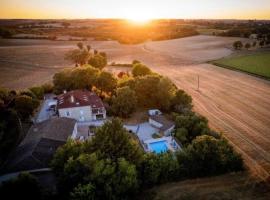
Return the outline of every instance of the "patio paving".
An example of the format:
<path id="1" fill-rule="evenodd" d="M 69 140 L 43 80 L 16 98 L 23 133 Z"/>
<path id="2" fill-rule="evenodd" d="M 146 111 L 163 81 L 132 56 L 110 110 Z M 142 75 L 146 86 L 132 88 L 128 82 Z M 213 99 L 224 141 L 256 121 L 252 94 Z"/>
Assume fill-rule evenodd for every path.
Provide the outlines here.
<path id="1" fill-rule="evenodd" d="M 147 122 L 144 123 L 138 124 L 139 128 L 136 134 L 137 134 L 137 135 L 141 141 L 143 141 L 147 140 L 152 139 L 152 135 L 155 133 L 159 133 L 159 130 L 156 128 L 155 128 Z"/>

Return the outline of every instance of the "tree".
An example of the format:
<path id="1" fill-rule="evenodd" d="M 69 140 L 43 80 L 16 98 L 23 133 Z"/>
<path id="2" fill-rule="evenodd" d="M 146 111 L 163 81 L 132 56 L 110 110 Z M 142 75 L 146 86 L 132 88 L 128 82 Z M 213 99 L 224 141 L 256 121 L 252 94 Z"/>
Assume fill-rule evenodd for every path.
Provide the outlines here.
<path id="1" fill-rule="evenodd" d="M 102 54 L 95 54 L 94 56 L 89 59 L 88 64 L 90 64 L 92 66 L 101 70 L 102 69 L 107 65 L 107 59 L 106 57 L 101 55 Z"/>
<path id="2" fill-rule="evenodd" d="M 138 64 L 141 63 L 141 62 L 137 60 L 133 60 L 132 63 L 132 65 Z"/>
<path id="3" fill-rule="evenodd" d="M 71 193 L 71 197 L 80 198 L 87 195 L 91 195 L 87 198 L 100 199 L 125 199 L 132 193 L 136 192 L 138 184 L 137 178 L 137 174 L 135 166 L 126 161 L 124 158 L 120 158 L 113 162 L 109 159 L 99 159 L 96 154 L 82 154 L 76 159 L 72 159 L 67 162 L 65 168 L 63 175 L 66 181 L 61 184 L 65 184 L 65 191 L 69 191 L 69 189 L 75 188 L 73 193 Z M 83 187 L 79 185 L 86 185 Z"/>
<path id="4" fill-rule="evenodd" d="M 9 153 L 18 143 L 18 142 L 22 137 L 22 131 L 20 125 L 20 121 L 17 113 L 15 110 L 6 108 L 5 106 L 1 107 L 0 108 L 0 165 L 2 164 L 9 154 Z"/>
<path id="5" fill-rule="evenodd" d="M 243 43 L 241 41 L 237 41 L 233 43 L 233 46 L 235 50 L 239 50 L 243 47 Z"/>
<path id="6" fill-rule="evenodd" d="M 111 93 L 114 91 L 117 85 L 117 81 L 115 77 L 111 73 L 104 71 L 102 71 L 99 75 L 97 81 L 97 87 L 101 90 L 101 94 L 104 90 L 104 92 Z"/>
<path id="7" fill-rule="evenodd" d="M 226 141 L 217 139 L 211 136 L 204 135 L 198 137 L 194 140 L 193 140 L 191 144 L 177 155 L 179 164 L 181 165 L 180 168 L 185 169 L 186 176 L 191 177 L 197 177 L 211 175 L 215 175 L 231 171 L 237 171 L 242 170 L 243 166 L 243 162 L 240 155 L 234 152 L 232 148 Z"/>
<path id="8" fill-rule="evenodd" d="M 156 89 L 157 89 L 155 93 L 156 97 L 157 104 L 157 108 L 159 108 L 164 111 L 169 111 L 171 106 L 171 101 L 173 97 L 176 90 L 176 88 L 172 82 L 171 81 L 171 80 L 165 77 L 161 77 L 157 86 L 156 85 Z"/>
<path id="9" fill-rule="evenodd" d="M 112 110 L 115 115 L 122 117 L 129 117 L 131 113 L 135 111 L 136 109 L 137 98 L 135 92 L 132 90 L 127 86 L 126 87 L 120 88 L 117 89 L 116 94 L 112 101 Z"/>
<path id="10" fill-rule="evenodd" d="M 73 192 L 71 192 L 70 196 L 71 196 L 70 200 L 94 200 L 96 199 L 95 194 L 96 196 L 95 191 L 95 187 L 90 183 L 83 185 L 79 184 L 78 186 L 74 188 Z"/>
<path id="11" fill-rule="evenodd" d="M 91 48 L 91 46 L 89 45 L 86 46 L 88 52 L 90 52 Z"/>
<path id="12" fill-rule="evenodd" d="M 177 128 L 175 132 L 175 136 L 181 143 L 182 144 L 187 144 L 188 140 L 188 134 L 189 134 L 187 129 L 185 128 Z"/>
<path id="13" fill-rule="evenodd" d="M 64 90 L 68 90 L 72 89 L 72 81 L 71 76 L 72 78 L 71 73 L 73 71 L 69 70 L 64 70 L 60 72 L 59 72 L 55 74 L 54 73 L 53 80 L 54 88 L 56 93 L 60 93 L 64 91 Z"/>
<path id="14" fill-rule="evenodd" d="M 54 88 L 57 93 L 61 93 L 63 90 L 84 89 L 90 89 L 95 85 L 97 84 L 99 70 L 94 68 L 90 66 L 85 66 L 81 67 L 77 67 L 79 68 L 65 70 L 61 72 L 56 73 L 53 78 Z"/>
<path id="15" fill-rule="evenodd" d="M 159 85 L 160 77 L 155 75 L 146 75 L 148 76 L 144 76 L 136 77 L 135 82 L 134 90 L 135 90 L 138 101 L 138 104 L 143 107 L 156 107 L 158 104 L 156 97 L 156 92 L 158 91 L 157 86 Z M 167 98 L 165 97 L 164 97 L 162 98 Z"/>
<path id="16" fill-rule="evenodd" d="M 248 43 L 246 43 L 245 46 L 245 47 L 247 50 L 252 46 Z"/>
<path id="17" fill-rule="evenodd" d="M 81 66 L 87 63 L 91 56 L 91 53 L 84 49 L 76 49 L 74 50 L 68 51 L 65 56 L 65 59 L 74 62 L 76 66 L 78 65 L 82 65 Z"/>
<path id="18" fill-rule="evenodd" d="M 81 154 L 85 152 L 84 146 L 88 146 L 84 143 L 78 142 L 74 140 L 68 140 L 66 144 L 57 149 L 56 153 L 55 153 L 53 158 L 51 162 L 51 165 L 53 169 L 57 176 L 60 176 L 64 170 L 65 165 L 67 161 L 71 158 L 76 159 Z"/>
<path id="19" fill-rule="evenodd" d="M 166 111 L 168 111 L 170 107 L 170 102 L 176 89 L 173 83 L 167 78 L 155 75 L 148 75 L 146 76 L 140 76 L 135 78 L 135 81 L 134 90 L 138 99 L 138 104 L 143 107 L 149 107 L 155 108 L 153 107 Z"/>
<path id="20" fill-rule="evenodd" d="M 0 36 L 4 38 L 11 38 L 14 33 L 14 31 L 13 30 L 2 27 L 0 27 Z"/>
<path id="21" fill-rule="evenodd" d="M 94 85 L 96 85 L 99 70 L 96 69 L 90 66 L 86 66 L 84 67 L 80 67 L 73 70 L 72 69 L 71 75 L 72 89 L 89 89 L 91 90 Z"/>
<path id="22" fill-rule="evenodd" d="M 132 139 L 128 132 L 123 126 L 123 125 L 119 119 L 112 119 L 112 121 L 107 122 L 101 127 L 97 129 L 95 136 L 92 141 L 91 146 L 92 144 L 92 151 L 99 152 L 102 158 L 108 158 L 112 160 L 112 161 L 116 161 L 119 158 L 124 158 L 129 162 L 137 165 L 141 162 L 142 158 L 142 152 L 140 148 L 133 138 Z"/>
<path id="23" fill-rule="evenodd" d="M 14 104 L 14 109 L 18 112 L 19 116 L 23 119 L 27 119 L 32 115 L 34 111 L 39 105 L 39 101 L 36 100 L 30 97 L 25 95 L 22 95 L 17 97 L 16 96 Z"/>
<path id="24" fill-rule="evenodd" d="M 85 49 L 84 48 L 84 44 L 82 42 L 78 42 L 77 45 L 77 47 L 81 50 Z"/>
<path id="25" fill-rule="evenodd" d="M 132 69 L 132 73 L 134 77 L 139 76 L 143 76 L 148 75 L 152 73 L 151 71 L 147 66 L 140 63 L 135 63 L 137 64 L 134 64 Z"/>
<path id="26" fill-rule="evenodd" d="M 177 91 L 171 101 L 171 110 L 174 112 L 182 114 L 186 112 L 191 110 L 192 108 L 192 100 L 191 96 L 188 95 L 185 91 L 181 90 L 177 90 Z"/>
<path id="27" fill-rule="evenodd" d="M 3 183 L 0 188 L 0 196 L 3 197 L 7 197 L 11 199 L 22 199 L 37 200 L 41 199 L 42 193 L 41 194 L 41 189 L 37 180 L 34 176 L 29 174 L 30 173 L 21 173 L 17 178 L 4 182 Z"/>
<path id="28" fill-rule="evenodd" d="M 190 114 L 184 115 L 178 115 L 175 117 L 176 133 L 180 130 L 177 129 L 186 129 L 188 132 L 188 134 L 185 133 L 186 139 L 183 141 L 181 141 L 182 133 L 181 135 L 179 134 L 175 136 L 182 142 L 187 141 L 187 142 L 191 142 L 192 140 L 198 136 L 202 135 L 206 135 L 210 134 L 210 130 L 208 126 L 208 120 L 204 117 L 199 115 L 192 112 L 188 113 Z M 179 138 L 176 136 L 180 136 Z"/>
<path id="29" fill-rule="evenodd" d="M 143 187 L 150 187 L 155 185 L 158 184 L 173 180 L 177 180 L 179 176 L 178 175 L 179 165 L 177 160 L 173 154 L 168 152 L 167 153 L 159 154 L 146 154 L 145 153 L 144 158 L 139 170 L 142 183 Z"/>

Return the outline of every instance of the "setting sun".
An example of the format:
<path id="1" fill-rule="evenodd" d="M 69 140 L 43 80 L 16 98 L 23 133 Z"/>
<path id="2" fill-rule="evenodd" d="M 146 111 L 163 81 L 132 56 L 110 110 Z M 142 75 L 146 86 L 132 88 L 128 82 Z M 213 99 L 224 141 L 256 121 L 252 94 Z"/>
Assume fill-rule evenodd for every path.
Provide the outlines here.
<path id="1" fill-rule="evenodd" d="M 126 18 L 128 21 L 134 24 L 139 24 L 137 25 L 144 24 L 150 23 L 149 22 L 153 19 L 148 18 L 138 17 L 139 18 L 135 17 L 130 17 L 132 18 Z"/>

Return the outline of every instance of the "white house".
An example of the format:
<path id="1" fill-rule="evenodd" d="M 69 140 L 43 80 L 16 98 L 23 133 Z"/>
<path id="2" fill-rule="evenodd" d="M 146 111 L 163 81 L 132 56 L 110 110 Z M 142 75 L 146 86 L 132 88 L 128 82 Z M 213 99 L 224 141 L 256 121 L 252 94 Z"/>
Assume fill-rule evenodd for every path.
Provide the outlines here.
<path id="1" fill-rule="evenodd" d="M 65 117 L 75 119 L 78 121 L 89 121 L 106 119 L 106 111 L 103 103 L 101 99 L 93 92 L 92 92 L 85 90 L 73 90 L 75 91 L 66 92 L 62 94 L 57 97 L 57 110 L 60 118 L 61 117 Z"/>
<path id="2" fill-rule="evenodd" d="M 175 127 L 175 126 L 174 122 L 167 120 L 164 116 L 160 115 L 153 115 L 149 117 L 149 123 L 153 126 L 159 129 L 161 133 L 162 132 L 165 136 L 170 136 Z"/>

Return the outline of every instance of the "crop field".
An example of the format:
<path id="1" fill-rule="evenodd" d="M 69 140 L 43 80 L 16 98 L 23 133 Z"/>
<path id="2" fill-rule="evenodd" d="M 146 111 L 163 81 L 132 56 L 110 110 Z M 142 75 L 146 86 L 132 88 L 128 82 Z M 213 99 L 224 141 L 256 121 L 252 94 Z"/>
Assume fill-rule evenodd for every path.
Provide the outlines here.
<path id="1" fill-rule="evenodd" d="M 227 58 L 220 59 L 212 62 L 218 66 L 225 67 L 242 71 L 261 76 L 263 77 L 270 78 L 270 52 L 264 52 L 260 53 L 256 53 L 252 55 L 238 56 Z"/>
<path id="2" fill-rule="evenodd" d="M 200 35 L 186 38 L 164 41 L 152 42 L 136 45 L 123 45 L 113 41 L 88 41 L 92 48 L 107 52 L 108 56 L 109 62 L 122 63 L 129 63 L 136 59 L 141 61 L 148 65 L 152 70 L 170 78 L 178 87 L 187 91 L 193 98 L 194 110 L 208 118 L 210 126 L 224 135 L 243 156 L 246 164 L 253 173 L 263 178 L 269 177 L 270 167 L 270 81 L 246 74 L 241 72 L 215 66 L 206 62 L 219 59 L 228 56 L 233 53 L 231 47 L 233 42 L 237 40 L 248 40 L 239 38 L 206 36 Z M 76 42 L 68 42 L 35 40 L 0 40 L 0 85 L 14 89 L 22 89 L 51 80 L 54 73 L 67 67 L 73 67 L 70 63 L 64 60 L 64 54 L 70 49 L 75 48 Z M 117 73 L 121 70 L 119 67 L 108 66 L 108 70 Z M 200 80 L 199 89 L 198 88 L 198 75 Z"/>

